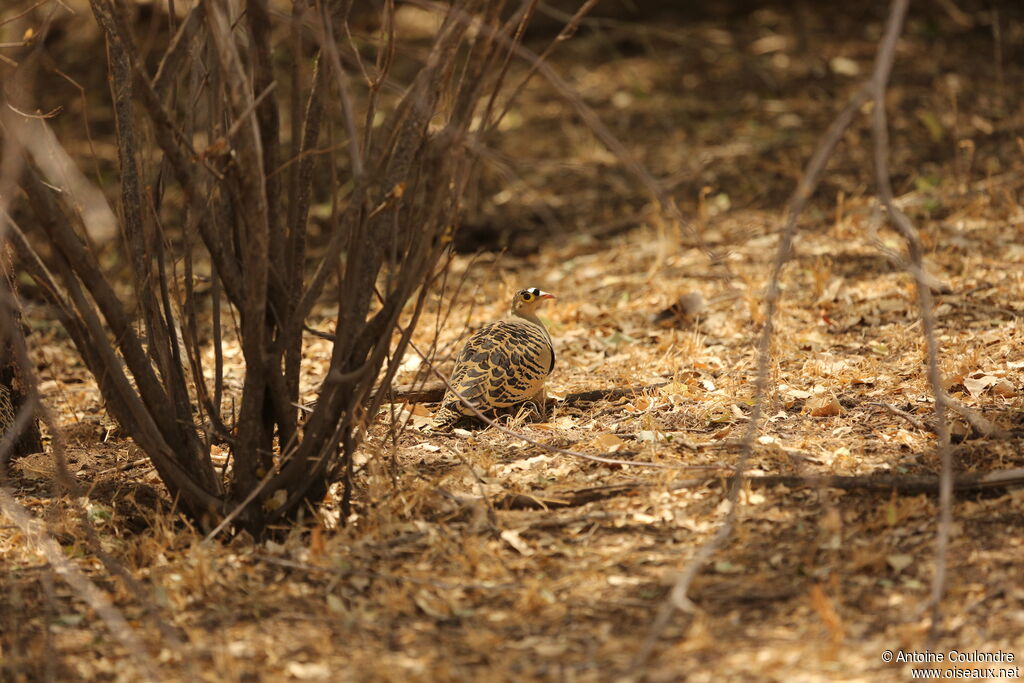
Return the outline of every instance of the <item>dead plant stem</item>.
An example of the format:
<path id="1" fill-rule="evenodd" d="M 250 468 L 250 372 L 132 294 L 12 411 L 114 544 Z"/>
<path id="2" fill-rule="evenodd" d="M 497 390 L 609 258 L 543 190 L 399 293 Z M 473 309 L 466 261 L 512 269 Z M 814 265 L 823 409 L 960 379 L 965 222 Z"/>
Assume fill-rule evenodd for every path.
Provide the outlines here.
<path id="1" fill-rule="evenodd" d="M 945 591 L 947 570 L 947 555 L 952 523 L 952 458 L 949 427 L 947 417 L 948 403 L 946 393 L 942 385 L 933 298 L 923 264 L 923 249 L 917 231 L 905 214 L 895 205 L 889 165 L 890 146 L 885 101 L 885 94 L 894 61 L 897 42 L 910 0 L 893 0 L 885 38 L 880 44 L 870 85 L 874 105 L 872 111 L 872 134 L 876 185 L 879 198 L 892 223 L 907 243 L 909 258 L 907 270 L 916 281 L 918 303 L 927 350 L 927 376 L 935 401 L 935 429 L 937 437 L 937 448 L 941 463 L 939 523 L 935 551 L 935 569 L 929 606 L 931 610 L 931 638 L 936 636 L 941 620 L 941 600 Z"/>

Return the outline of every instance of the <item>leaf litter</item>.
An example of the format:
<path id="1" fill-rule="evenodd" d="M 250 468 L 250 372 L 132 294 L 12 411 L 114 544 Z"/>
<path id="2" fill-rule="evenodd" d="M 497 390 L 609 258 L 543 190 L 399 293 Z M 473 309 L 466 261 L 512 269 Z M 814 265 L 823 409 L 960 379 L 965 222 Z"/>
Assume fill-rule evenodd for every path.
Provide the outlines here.
<path id="1" fill-rule="evenodd" d="M 332 490 L 311 523 L 259 544 L 245 538 L 214 545 L 174 519 L 155 474 L 104 413 L 91 379 L 56 328 L 40 325 L 32 336 L 44 397 L 67 429 L 70 472 L 86 487 L 95 541 L 83 530 L 77 502 L 51 496 L 52 461 L 38 457 L 19 461 L 11 479 L 19 499 L 105 589 L 170 673 L 195 668 L 196 679 L 336 680 L 607 680 L 631 676 L 630 664 L 676 572 L 726 515 L 720 486 L 672 489 L 669 484 L 701 472 L 726 475 L 753 398 L 754 349 L 778 213 L 758 208 L 787 192 L 803 156 L 790 153 L 791 138 L 827 122 L 832 110 L 791 93 L 772 101 L 740 102 L 746 118 L 765 116 L 785 137 L 744 129 L 726 117 L 684 117 L 693 123 L 644 136 L 641 127 L 622 129 L 657 175 L 678 178 L 684 213 L 700 217 L 703 243 L 724 250 L 726 266 L 712 264 L 679 226 L 664 226 L 629 186 L 617 162 L 585 134 L 561 124 L 568 109 L 550 104 L 538 85 L 534 108 L 524 108 L 500 144 L 525 152 L 517 191 L 492 199 L 503 220 L 527 222 L 531 210 L 601 226 L 629 209 L 637 218 L 629 230 L 594 237 L 585 230 L 502 257 L 493 271 L 458 256 L 452 273 L 468 278 L 463 298 L 450 303 L 440 291 L 430 314 L 452 305 L 451 320 L 479 324 L 504 314 L 510 290 L 537 285 L 560 296 L 545 312 L 559 357 L 548 395 L 664 383 L 638 396 L 554 407 L 541 423 L 511 417 L 510 426 L 549 446 L 680 468 L 647 469 L 597 463 L 549 451 L 490 428 L 423 435 L 433 407 L 410 402 L 394 410 L 411 427 L 394 438 L 388 408 L 373 421 L 356 475 L 359 492 L 351 518 L 340 520 L 339 490 Z M 778 486 L 744 491 L 738 528 L 697 580 L 692 595 L 700 610 L 683 641 L 670 628 L 649 673 L 651 680 L 787 679 L 794 670 L 813 680 L 898 677 L 898 670 L 878 664 L 884 649 L 925 649 L 927 625 L 917 609 L 928 597 L 938 501 L 931 496 Z M 862 144 L 844 150 L 819 214 L 808 219 L 784 276 L 765 422 L 750 465 L 752 474 L 926 474 L 938 471 L 933 434 L 879 405 L 889 405 L 927 424 L 931 408 L 912 284 L 877 247 L 902 248 L 894 233 L 873 227 L 877 211 L 856 170 L 868 162 Z M 1006 431 L 1001 439 L 980 435 L 965 421 L 955 433 L 958 473 L 1021 467 L 1022 265 L 1024 163 L 996 149 L 962 101 L 961 124 L 979 144 L 971 184 L 950 159 L 929 160 L 939 184 L 907 183 L 901 204 L 924 229 L 931 274 L 949 286 L 936 300 L 947 392 Z M 1024 593 L 1019 582 L 1024 491 L 1011 489 L 956 499 L 945 627 L 935 648 L 1024 651 Z M 70 677 L 132 680 L 127 654 L 102 638 L 99 620 L 61 585 L 48 594 L 37 579 L 41 559 L 14 527 L 0 523 L 2 653 L 11 667 L 52 648 Z M 577 86 L 589 101 L 608 103 L 601 115 L 647 117 L 655 124 L 705 105 L 728 78 L 678 87 L 678 73 L 643 53 L 580 73 Z M 789 84 L 814 72 L 813 58 L 778 60 L 796 48 L 784 17 L 762 9 L 736 31 L 782 37 L 734 54 L 735 35 L 710 22 L 683 26 L 736 78 L 754 63 Z M 946 100 L 925 87 L 902 135 L 923 148 L 952 133 Z M 331 347 L 323 339 L 307 341 L 303 397 L 311 401 Z M 867 37 L 847 54 L 820 53 L 831 73 L 853 78 Z M 107 575 L 99 550 L 123 565 L 143 591 Z M 547 163 L 531 163 L 537 127 L 550 126 Z M 398 383 L 412 382 L 423 369 L 417 356 L 399 359 Z M 921 62 L 936 47 L 914 33 L 905 40 Z M 466 330 L 444 326 L 439 346 L 454 350 Z M 240 380 L 240 353 L 228 350 L 225 377 Z M 578 491 L 594 492 L 591 500 L 575 507 L 555 507 Z M 328 330 L 336 311 L 320 310 L 313 325 Z M 598 55 L 607 46 L 592 36 L 580 46 Z M 414 338 L 425 349 L 434 339 L 426 324 Z M 530 500 L 541 509 L 499 504 Z"/>

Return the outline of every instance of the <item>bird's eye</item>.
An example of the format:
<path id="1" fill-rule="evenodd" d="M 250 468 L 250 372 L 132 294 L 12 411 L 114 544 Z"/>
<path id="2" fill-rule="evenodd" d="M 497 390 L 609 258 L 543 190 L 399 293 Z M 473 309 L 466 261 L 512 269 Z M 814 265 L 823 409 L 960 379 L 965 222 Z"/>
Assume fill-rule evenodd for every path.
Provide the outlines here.
<path id="1" fill-rule="evenodd" d="M 529 291 L 524 291 L 522 294 L 522 299 L 527 302 L 531 301 L 534 297 L 533 293 Z"/>

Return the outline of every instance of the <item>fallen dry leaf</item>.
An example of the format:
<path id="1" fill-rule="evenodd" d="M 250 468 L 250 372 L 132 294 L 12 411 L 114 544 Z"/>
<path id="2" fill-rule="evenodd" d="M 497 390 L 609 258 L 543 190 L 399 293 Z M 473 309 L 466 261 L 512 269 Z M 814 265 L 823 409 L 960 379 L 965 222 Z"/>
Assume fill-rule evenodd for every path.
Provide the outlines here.
<path id="1" fill-rule="evenodd" d="M 805 405 L 806 409 L 812 417 L 833 417 L 842 414 L 842 407 L 835 395 L 830 391 L 826 391 L 809 399 Z"/>
<path id="2" fill-rule="evenodd" d="M 991 393 L 1006 398 L 1010 398 L 1017 395 L 1017 391 L 1013 384 L 1005 379 L 1001 379 L 991 386 Z"/>
<path id="3" fill-rule="evenodd" d="M 619 450 L 626 445 L 626 442 L 614 434 L 607 433 L 599 435 L 581 445 L 585 448 L 588 447 L 600 450 L 613 451 Z"/>
<path id="4" fill-rule="evenodd" d="M 527 557 L 534 555 L 533 549 L 521 538 L 518 531 L 507 529 L 501 532 L 501 538 L 520 554 Z"/>
<path id="5" fill-rule="evenodd" d="M 988 388 L 998 384 L 1001 378 L 992 375 L 980 373 L 974 373 L 970 376 L 966 377 L 961 381 L 963 385 L 972 397 L 977 397 L 984 393 Z"/>
<path id="6" fill-rule="evenodd" d="M 908 554 L 891 554 L 886 557 L 886 561 L 897 573 L 901 572 L 912 564 L 913 564 L 913 557 Z"/>

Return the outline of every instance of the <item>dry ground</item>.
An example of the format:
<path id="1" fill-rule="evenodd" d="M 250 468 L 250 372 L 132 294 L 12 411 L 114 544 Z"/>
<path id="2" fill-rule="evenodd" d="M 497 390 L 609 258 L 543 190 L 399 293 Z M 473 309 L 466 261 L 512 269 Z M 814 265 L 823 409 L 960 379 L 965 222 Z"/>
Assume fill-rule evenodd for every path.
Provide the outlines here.
<path id="1" fill-rule="evenodd" d="M 538 80 L 513 111 L 473 210 L 472 239 L 507 243 L 510 253 L 459 257 L 417 340 L 428 347 L 438 326 L 441 360 L 470 328 L 502 314 L 514 288 L 538 285 L 560 297 L 545 313 L 559 353 L 550 393 L 665 383 L 632 398 L 555 407 L 543 423 L 513 422 L 513 428 L 542 444 L 667 466 L 659 469 L 601 464 L 553 452 L 491 429 L 445 435 L 393 434 L 385 413 L 372 426 L 359 467 L 357 513 L 343 525 L 330 498 L 315 523 L 257 545 L 245 538 L 214 544 L 170 514 L 156 475 L 104 414 L 94 386 L 42 309 L 29 305 L 33 347 L 47 402 L 65 428 L 70 468 L 89 493 L 79 501 L 53 497 L 49 456 L 19 462 L 8 484 L 138 630 L 165 677 L 184 680 L 638 680 L 910 680 L 908 665 L 882 663 L 883 650 L 1010 651 L 1024 658 L 1024 489 L 958 495 L 939 640 L 929 642 L 926 606 L 934 569 L 937 497 L 808 487 L 747 488 L 734 534 L 693 584 L 696 616 L 672 620 L 644 670 L 632 666 L 675 574 L 714 533 L 726 512 L 719 483 L 672 490 L 671 482 L 729 471 L 753 399 L 754 342 L 763 323 L 762 298 L 785 199 L 821 130 L 870 67 L 880 17 L 821 17 L 806 9 L 795 19 L 772 9 L 726 17 L 668 17 L 657 27 L 607 21 L 570 42 L 553 62 L 655 176 L 666 179 L 693 225 L 677 227 L 659 218 L 633 177 L 586 132 L 569 105 Z M 958 473 L 1022 467 L 1024 144 L 1021 133 L 1024 25 L 1018 12 L 1004 9 L 998 50 L 981 12 L 963 17 L 937 2 L 913 17 L 900 50 L 890 100 L 897 193 L 923 234 L 931 272 L 950 288 L 936 299 L 943 370 L 951 394 L 1004 431 L 987 437 L 956 417 L 953 440 Z M 872 194 L 864 122 L 847 135 L 817 202 L 805 216 L 783 284 L 764 421 L 750 474 L 926 474 L 938 471 L 924 368 L 925 350 L 912 282 L 883 252 L 903 247 L 880 219 Z M 126 652 L 8 521 L 0 519 L 0 680 L 136 680 L 140 675 Z M 702 315 L 654 322 L 657 313 L 693 291 L 708 304 Z M 306 379 L 312 391 L 327 346 L 310 337 Z M 565 506 L 579 490 L 627 484 L 628 494 L 604 489 L 582 504 Z M 420 363 L 404 358 L 401 382 L 413 381 Z M 322 310 L 314 324 L 330 330 L 331 310 Z M 710 262 L 700 242 L 723 258 Z"/>

